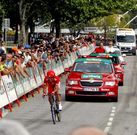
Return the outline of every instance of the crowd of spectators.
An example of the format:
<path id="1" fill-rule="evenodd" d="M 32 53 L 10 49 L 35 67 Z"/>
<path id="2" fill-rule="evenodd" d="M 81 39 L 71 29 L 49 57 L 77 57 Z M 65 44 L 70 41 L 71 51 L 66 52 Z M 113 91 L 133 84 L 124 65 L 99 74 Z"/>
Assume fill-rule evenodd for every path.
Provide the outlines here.
<path id="1" fill-rule="evenodd" d="M 24 77 L 29 77 L 29 75 L 26 69 L 28 67 L 35 67 L 38 63 L 42 63 L 44 68 L 46 68 L 46 64 L 52 62 L 50 61 L 54 59 L 57 63 L 59 59 L 62 61 L 66 58 L 66 56 L 70 54 L 72 52 L 80 50 L 78 49 L 84 46 L 88 46 L 90 44 L 95 44 L 95 42 L 92 37 L 86 36 L 81 36 L 74 39 L 64 36 L 65 37 L 55 38 L 56 37 L 49 35 L 51 36 L 43 36 L 42 40 L 39 42 L 33 42 L 29 45 L 27 44 L 23 46 L 18 45 L 18 46 L 10 49 L 7 51 L 3 41 L 0 45 L 0 76 L 10 74 L 14 76 L 16 76 L 16 74 L 22 75 Z"/>

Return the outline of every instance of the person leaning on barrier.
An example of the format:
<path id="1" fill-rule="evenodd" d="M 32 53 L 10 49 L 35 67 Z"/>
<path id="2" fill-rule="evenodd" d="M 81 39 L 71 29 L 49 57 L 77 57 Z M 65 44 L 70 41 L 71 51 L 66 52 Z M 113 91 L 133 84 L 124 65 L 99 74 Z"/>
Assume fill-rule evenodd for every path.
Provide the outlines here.
<path id="1" fill-rule="evenodd" d="M 9 74 L 8 68 L 7 70 L 5 63 L 5 60 L 3 56 L 4 55 L 0 55 L 0 76 Z"/>
<path id="2" fill-rule="evenodd" d="M 7 54 L 6 57 L 5 65 L 7 70 L 8 70 L 9 74 L 13 75 L 14 77 L 16 73 L 17 64 L 14 62 L 13 58 L 13 55 L 11 54 Z"/>
<path id="3" fill-rule="evenodd" d="M 104 132 L 97 128 L 89 126 L 82 126 L 80 127 L 75 129 L 68 135 L 106 135 Z"/>

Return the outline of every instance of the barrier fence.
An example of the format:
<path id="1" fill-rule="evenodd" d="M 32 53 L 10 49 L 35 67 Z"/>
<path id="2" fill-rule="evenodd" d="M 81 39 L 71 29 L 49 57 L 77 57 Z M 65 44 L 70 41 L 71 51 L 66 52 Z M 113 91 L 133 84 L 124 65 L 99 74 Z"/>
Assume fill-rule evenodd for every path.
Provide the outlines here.
<path id="1" fill-rule="evenodd" d="M 6 106 L 8 106 L 11 112 L 12 110 L 12 104 L 14 101 L 17 102 L 18 106 L 20 106 L 19 98 L 23 97 L 25 101 L 27 101 L 26 94 L 32 92 L 37 88 L 38 88 L 43 84 L 44 76 L 44 72 L 46 72 L 51 69 L 55 71 L 56 75 L 59 75 L 63 73 L 65 68 L 67 68 L 73 65 L 74 61 L 77 59 L 78 55 L 78 54 L 83 55 L 87 55 L 93 52 L 94 48 L 91 44 L 87 47 L 85 46 L 81 48 L 77 51 L 67 54 L 66 58 L 62 61 L 61 61 L 60 57 L 57 63 L 54 59 L 52 60 L 48 63 L 46 63 L 46 70 L 43 70 L 43 64 L 39 64 L 35 67 L 31 67 L 27 68 L 27 72 L 28 72 L 30 76 L 26 78 L 20 75 L 16 74 L 16 76 L 8 75 L 3 75 L 0 81 L 0 117 L 2 117 L 2 108 Z"/>

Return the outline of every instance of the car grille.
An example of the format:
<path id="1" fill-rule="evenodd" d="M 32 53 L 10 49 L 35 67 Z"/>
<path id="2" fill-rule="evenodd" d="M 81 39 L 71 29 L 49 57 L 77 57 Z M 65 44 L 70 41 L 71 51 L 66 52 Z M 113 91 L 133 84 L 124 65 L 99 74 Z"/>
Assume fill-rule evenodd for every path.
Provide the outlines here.
<path id="1" fill-rule="evenodd" d="M 128 47 L 121 47 L 121 50 L 130 50 L 130 48 Z"/>
<path id="2" fill-rule="evenodd" d="M 107 92 L 97 92 L 85 91 L 76 91 L 76 94 L 81 95 L 98 95 L 103 96 L 104 95 L 105 96 Z"/>
<path id="3" fill-rule="evenodd" d="M 88 86 L 97 87 L 102 86 L 102 82 L 91 82 L 85 81 L 81 81 L 81 85 L 84 86 Z"/>

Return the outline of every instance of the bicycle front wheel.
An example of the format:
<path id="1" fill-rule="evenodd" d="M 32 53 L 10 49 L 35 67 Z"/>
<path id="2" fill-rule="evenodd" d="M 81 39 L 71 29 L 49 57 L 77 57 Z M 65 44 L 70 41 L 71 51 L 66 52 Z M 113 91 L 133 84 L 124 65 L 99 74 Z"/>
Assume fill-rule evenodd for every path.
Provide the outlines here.
<path id="1" fill-rule="evenodd" d="M 56 124 L 56 114 L 55 109 L 52 105 L 51 108 L 51 112 L 53 124 Z"/>

